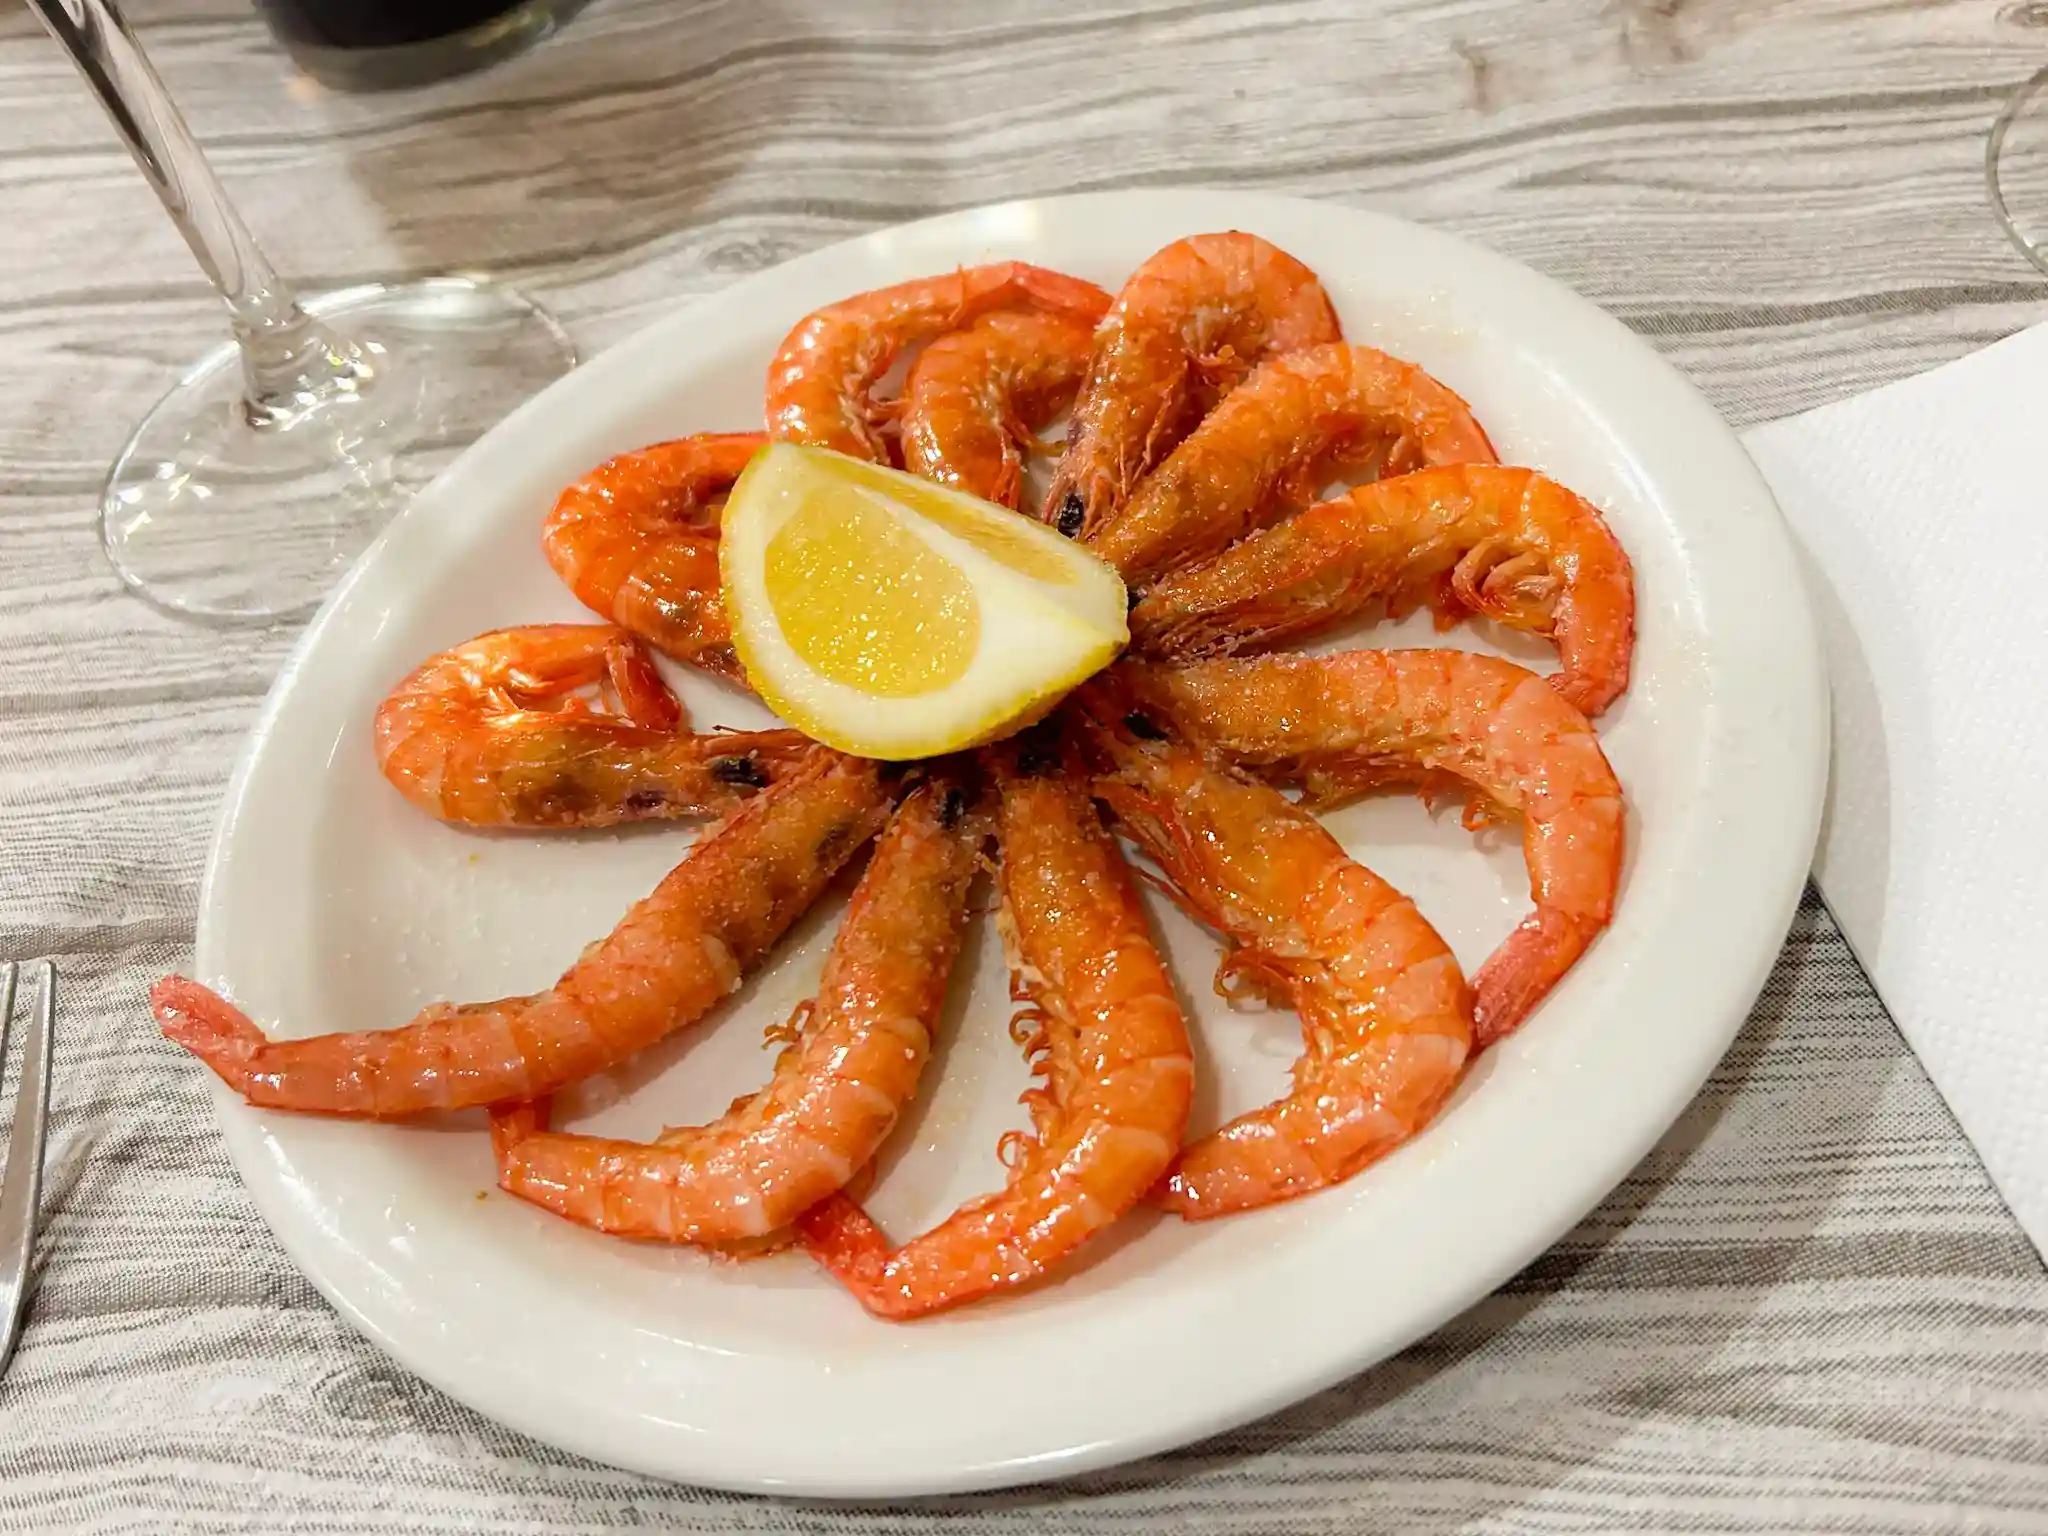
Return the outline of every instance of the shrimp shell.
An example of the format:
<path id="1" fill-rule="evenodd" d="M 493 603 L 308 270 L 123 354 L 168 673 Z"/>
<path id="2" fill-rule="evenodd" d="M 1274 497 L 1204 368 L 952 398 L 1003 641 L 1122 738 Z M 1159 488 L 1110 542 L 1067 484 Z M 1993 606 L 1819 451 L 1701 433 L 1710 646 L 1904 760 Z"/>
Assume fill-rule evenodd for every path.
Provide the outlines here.
<path id="1" fill-rule="evenodd" d="M 1177 567 L 1215 553 L 1280 512 L 1307 504 L 1331 468 L 1375 457 L 1384 475 L 1438 464 L 1495 461 L 1493 448 L 1464 401 L 1420 368 L 1371 348 L 1331 344 L 1271 358 L 1221 401 L 1088 543 L 1135 584 L 1143 585 Z"/>
<path id="2" fill-rule="evenodd" d="M 1325 803 L 1385 784 L 1414 783 L 1445 772 L 1473 785 L 1491 804 L 1523 816 L 1523 844 L 1535 908 L 1474 975 L 1477 1045 L 1482 1048 L 1515 1029 L 1611 921 L 1625 851 L 1625 810 L 1621 789 L 1588 721 L 1538 675 L 1496 658 L 1455 650 L 1365 651 L 1321 657 L 1281 657 L 1157 666 L 1126 663 L 1117 669 L 1137 697 L 1169 717 L 1202 746 L 1303 785 L 1311 801 Z"/>
<path id="3" fill-rule="evenodd" d="M 1070 536 L 1090 538 L 1121 508 L 1136 486 L 1256 364 L 1270 355 L 1341 341 L 1341 328 L 1324 288 L 1307 266 L 1256 235 L 1233 231 L 1191 236 L 1162 248 L 1132 273 L 1100 326 L 1060 463 L 1045 505 L 1044 518 Z"/>
<path id="4" fill-rule="evenodd" d="M 537 1099 L 622 1060 L 696 1020 L 727 996 L 882 822 L 890 799 L 876 764 L 819 749 L 806 764 L 709 831 L 659 885 L 544 993 L 477 1004 L 434 1004 L 404 1027 L 273 1041 L 235 1007 L 197 983 L 172 975 L 152 987 L 151 1004 L 164 1034 L 199 1057 L 253 1105 L 388 1120 L 433 1110 Z"/>
<path id="5" fill-rule="evenodd" d="M 744 674 L 734 652 L 719 587 L 717 504 L 767 438 L 761 433 L 698 434 L 617 455 L 565 489 L 543 525 L 542 548 L 550 565 L 582 603 L 676 659 L 745 686 Z"/>
<path id="6" fill-rule="evenodd" d="M 794 731 L 689 734 L 681 707 L 638 640 L 614 626 L 552 624 L 493 631 L 441 653 L 416 668 L 380 705 L 373 730 L 381 772 L 417 807 L 448 822 L 485 827 L 603 827 L 634 820 L 701 815 L 731 809 L 809 753 L 809 744 Z M 578 690 L 599 686 L 619 714 L 600 713 Z"/>
<path id="7" fill-rule="evenodd" d="M 1087 362 L 1094 333 L 1086 322 L 1058 312 L 1004 311 L 985 316 L 970 328 L 940 337 L 923 350 L 904 388 L 901 442 L 906 470 L 1013 509 L 1020 504 L 1024 455 L 1041 447 L 1035 434 L 1071 402 Z"/>
<path id="8" fill-rule="evenodd" d="M 830 1196 L 796 1223 L 805 1246 L 871 1313 L 888 1318 L 913 1318 L 1026 1283 L 1050 1270 L 1139 1202 L 1177 1153 L 1192 1093 L 1192 1062 L 1184 1021 L 1117 845 L 1101 826 L 1079 774 L 1067 768 L 1046 727 L 989 753 L 998 786 L 1004 920 L 1015 966 L 1032 1004 L 1020 1020 L 1036 1025 L 1046 1086 L 1028 1093 L 1036 1133 L 1005 1139 L 1015 1154 L 1005 1189 L 967 1203 L 934 1229 L 895 1248 L 862 1209 L 843 1193 Z"/>
<path id="9" fill-rule="evenodd" d="M 1239 986 L 1292 1007 L 1301 1018 L 1304 1046 L 1289 1094 L 1190 1144 L 1157 1194 L 1161 1204 L 1194 1221 L 1296 1198 L 1347 1179 L 1427 1126 L 1456 1085 L 1472 1046 L 1471 995 L 1450 948 L 1404 895 L 1348 856 L 1316 819 L 1264 784 L 1216 765 L 1132 711 L 1113 681 L 1086 687 L 1082 706 L 1096 723 L 1092 741 L 1110 765 L 1094 786 L 1126 832 L 1159 864 L 1184 906 L 1237 945 L 1217 971 L 1216 990 L 1229 998 Z"/>
<path id="10" fill-rule="evenodd" d="M 1461 464 L 1424 470 L 1362 486 L 1251 536 L 1204 563 L 1179 569 L 1151 588 L 1130 616 L 1135 646 L 1148 655 L 1181 657 L 1264 648 L 1308 635 L 1385 597 L 1398 610 L 1419 594 L 1431 601 L 1443 626 L 1469 612 L 1556 639 L 1563 670 L 1552 680 L 1565 700 L 1595 717 L 1627 687 L 1634 637 L 1632 564 L 1595 506 L 1533 470 Z"/>
<path id="11" fill-rule="evenodd" d="M 895 811 L 852 898 L 813 1001 L 799 1010 L 803 1033 L 780 1054 L 770 1083 L 707 1125 L 668 1130 L 655 1145 L 547 1131 L 547 1103 L 493 1109 L 492 1126 L 501 1188 L 574 1221 L 618 1236 L 717 1245 L 765 1236 L 839 1188 L 872 1157 L 918 1084 L 964 927 L 967 893 L 988 828 L 964 788 L 937 781 L 916 789 Z"/>
<path id="12" fill-rule="evenodd" d="M 863 293 L 818 310 L 798 323 L 782 343 L 768 370 L 765 409 L 771 437 L 819 446 L 876 462 L 889 462 L 889 447 L 878 426 L 891 412 L 873 398 L 873 389 L 903 350 L 929 341 L 995 310 L 1032 309 L 1067 315 L 1092 326 L 1109 306 L 1109 296 L 1091 283 L 1021 262 L 1001 262 L 919 279 Z"/>

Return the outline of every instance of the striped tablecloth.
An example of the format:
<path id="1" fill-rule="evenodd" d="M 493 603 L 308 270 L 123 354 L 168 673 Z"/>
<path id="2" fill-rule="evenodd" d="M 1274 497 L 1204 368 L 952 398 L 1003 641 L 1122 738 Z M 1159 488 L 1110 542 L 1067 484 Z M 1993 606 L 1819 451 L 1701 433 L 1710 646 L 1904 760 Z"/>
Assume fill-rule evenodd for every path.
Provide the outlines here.
<path id="1" fill-rule="evenodd" d="M 1749 1027 L 1678 1127 L 1600 1210 L 1501 1292 L 1386 1365 L 1280 1416 L 1177 1454 L 1062 1486 L 882 1509 L 785 1504 L 668 1487 L 560 1456 L 462 1410 L 361 1343 L 286 1262 L 226 1163 L 195 1070 L 154 1034 L 141 1005 L 146 980 L 187 962 L 203 850 L 233 753 L 292 638 L 181 627 L 124 597 L 96 552 L 91 520 L 98 479 L 134 418 L 219 328 L 219 313 L 69 68 L 19 6 L 0 25 L 0 954 L 57 956 L 67 987 L 38 1296 L 24 1346 L 0 1392 L 0 1530 L 39 1531 L 933 1531 L 2048 1531 L 2048 1279 L 1820 909 L 1804 909 Z M 2038 318 L 2048 288 L 2002 242 L 1981 188 L 1982 138 L 2007 86 L 2048 59 L 2048 6 L 1857 0 L 1147 0 L 989 0 L 958 8 L 887 0 L 602 0 L 541 52 L 476 79 L 409 95 L 336 99 L 293 77 L 241 0 L 159 0 L 131 13 L 280 264 L 315 286 L 473 265 L 527 283 L 593 348 L 736 276 L 866 228 L 1006 196 L 1172 183 L 1264 188 L 1377 207 L 1485 240 L 1603 302 L 1686 370 L 1740 426 L 1940 362 Z"/>

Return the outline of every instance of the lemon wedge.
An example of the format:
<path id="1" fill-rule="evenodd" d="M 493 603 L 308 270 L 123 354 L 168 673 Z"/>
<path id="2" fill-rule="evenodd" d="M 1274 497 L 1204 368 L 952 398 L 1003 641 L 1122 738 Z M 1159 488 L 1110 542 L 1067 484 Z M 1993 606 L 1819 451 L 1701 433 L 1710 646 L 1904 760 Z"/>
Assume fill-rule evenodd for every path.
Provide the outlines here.
<path id="1" fill-rule="evenodd" d="M 1113 568 L 1054 531 L 1010 510 L 907 474 L 813 447 L 773 443 L 754 457 L 738 480 L 723 513 L 720 554 L 722 588 L 740 661 L 761 699 L 798 730 L 840 750 L 871 758 L 912 759 L 977 746 L 1027 724 L 1118 653 L 1128 639 L 1125 588 Z"/>

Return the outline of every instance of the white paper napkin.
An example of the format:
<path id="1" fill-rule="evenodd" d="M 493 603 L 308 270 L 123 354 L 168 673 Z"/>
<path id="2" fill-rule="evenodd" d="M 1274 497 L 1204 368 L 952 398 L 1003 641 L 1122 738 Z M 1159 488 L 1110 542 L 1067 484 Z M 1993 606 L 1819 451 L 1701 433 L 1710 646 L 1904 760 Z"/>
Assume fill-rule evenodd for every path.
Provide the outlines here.
<path id="1" fill-rule="evenodd" d="M 1833 775 L 1815 878 L 1846 937 L 2034 1244 L 2048 1256 L 2048 601 L 2048 326 L 2037 327 L 1922 376 L 1750 431 L 1745 437 L 1802 545 L 1833 684 Z"/>

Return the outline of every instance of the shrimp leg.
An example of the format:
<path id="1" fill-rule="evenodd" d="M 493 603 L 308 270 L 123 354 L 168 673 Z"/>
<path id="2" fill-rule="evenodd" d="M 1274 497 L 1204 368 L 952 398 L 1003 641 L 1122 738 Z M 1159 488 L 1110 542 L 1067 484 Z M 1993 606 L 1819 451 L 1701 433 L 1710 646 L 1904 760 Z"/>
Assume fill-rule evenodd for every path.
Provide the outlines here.
<path id="1" fill-rule="evenodd" d="M 1595 507 L 1532 470 L 1463 464 L 1424 470 L 1362 486 L 1258 533 L 1205 562 L 1175 571 L 1151 588 L 1130 616 L 1135 645 L 1147 655 L 1180 657 L 1268 648 L 1315 632 L 1383 597 L 1398 612 L 1419 595 L 1431 601 L 1443 626 L 1469 612 L 1555 638 L 1563 666 L 1553 683 L 1568 701 L 1592 717 L 1626 689 L 1633 647 L 1634 601 L 1631 563 Z"/>
<path id="2" fill-rule="evenodd" d="M 1131 274 L 1099 328 L 1061 461 L 1046 501 L 1044 517 L 1070 536 L 1092 538 L 1124 504 L 1136 486 L 1255 365 L 1270 355 L 1341 341 L 1341 330 L 1328 296 L 1310 268 L 1258 236 L 1232 231 L 1188 237 L 1162 248 Z"/>
<path id="3" fill-rule="evenodd" d="M 1009 1141 L 1012 1171 L 1003 1191 L 970 1202 L 925 1234 L 895 1248 L 865 1212 L 843 1193 L 831 1196 L 797 1220 L 807 1249 L 873 1314 L 894 1320 L 916 1317 L 1016 1286 L 1044 1274 L 1140 1201 L 1178 1152 L 1192 1091 L 1192 1061 L 1181 1011 L 1152 940 L 1128 870 L 1048 726 L 989 753 L 999 791 L 998 834 L 1002 849 L 1003 917 L 1015 964 L 1032 1005 L 1022 1017 L 1039 1026 L 1046 1086 L 1027 1095 L 1036 1133 Z"/>
<path id="4" fill-rule="evenodd" d="M 1217 992 L 1230 997 L 1234 983 L 1292 1007 L 1301 1018 L 1304 1046 L 1290 1094 L 1189 1145 L 1158 1192 L 1161 1203 L 1188 1219 L 1206 1219 L 1293 1198 L 1345 1180 L 1423 1129 L 1455 1087 L 1471 1048 L 1471 996 L 1453 954 L 1409 899 L 1349 857 L 1316 820 L 1269 787 L 1211 763 L 1134 710 L 1112 682 L 1084 688 L 1082 705 L 1095 727 L 1090 740 L 1109 765 L 1095 786 L 1124 829 L 1161 867 L 1186 906 L 1237 945 L 1217 973 Z"/>
<path id="5" fill-rule="evenodd" d="M 1538 675 L 1496 658 L 1456 650 L 1409 650 L 1153 666 L 1125 663 L 1118 672 L 1147 707 L 1157 708 L 1205 748 L 1303 785 L 1311 801 L 1323 804 L 1386 783 L 1411 783 L 1445 772 L 1469 783 L 1492 805 L 1522 815 L 1524 850 L 1535 908 L 1474 975 L 1477 1045 L 1483 1047 L 1514 1029 L 1611 921 L 1622 866 L 1626 819 L 1621 790 L 1589 722 Z"/>
<path id="6" fill-rule="evenodd" d="M 1182 564 L 1214 554 L 1279 513 L 1310 502 L 1327 471 L 1372 459 L 1386 475 L 1439 464 L 1495 461 L 1491 444 L 1463 400 L 1420 368 L 1364 346 L 1327 345 L 1281 355 L 1265 362 L 1219 404 L 1087 542 L 1133 584 L 1143 586 Z"/>
<path id="7" fill-rule="evenodd" d="M 719 590 L 717 505 L 767 437 L 759 433 L 697 435 L 617 455 L 565 489 L 543 525 L 542 546 L 547 561 L 582 603 L 676 659 L 745 686 Z"/>
<path id="8" fill-rule="evenodd" d="M 575 1222 L 621 1236 L 703 1244 L 726 1243 L 771 1233 L 841 1186 L 871 1158 L 919 1081 L 964 926 L 967 892 L 988 827 L 963 786 L 938 779 L 916 789 L 895 811 L 859 884 L 826 964 L 816 999 L 802 1008 L 803 1032 L 779 1057 L 770 1083 L 709 1125 L 669 1130 L 653 1145 L 546 1130 L 546 1105 L 494 1108 L 492 1126 L 501 1188 Z"/>
<path id="9" fill-rule="evenodd" d="M 807 756 L 810 745 L 795 731 L 690 734 L 681 707 L 639 642 L 613 625 L 534 625 L 485 634 L 427 660 L 394 689 L 377 711 L 373 738 L 381 771 L 412 804 L 444 821 L 482 827 L 603 827 L 634 820 L 703 815 L 732 808 Z M 618 713 L 602 713 L 578 692 L 596 686 Z"/>
<path id="10" fill-rule="evenodd" d="M 253 1105 L 388 1120 L 427 1111 L 536 1099 L 615 1064 L 698 1019 L 733 989 L 881 824 L 890 798 L 877 765 L 814 748 L 811 760 L 704 835 L 650 895 L 634 905 L 608 937 L 592 945 L 551 989 L 536 995 L 468 1005 L 435 1004 L 403 1027 L 273 1041 L 234 1006 L 199 984 L 173 975 L 152 987 L 151 1004 L 164 1034 L 195 1054 Z"/>

